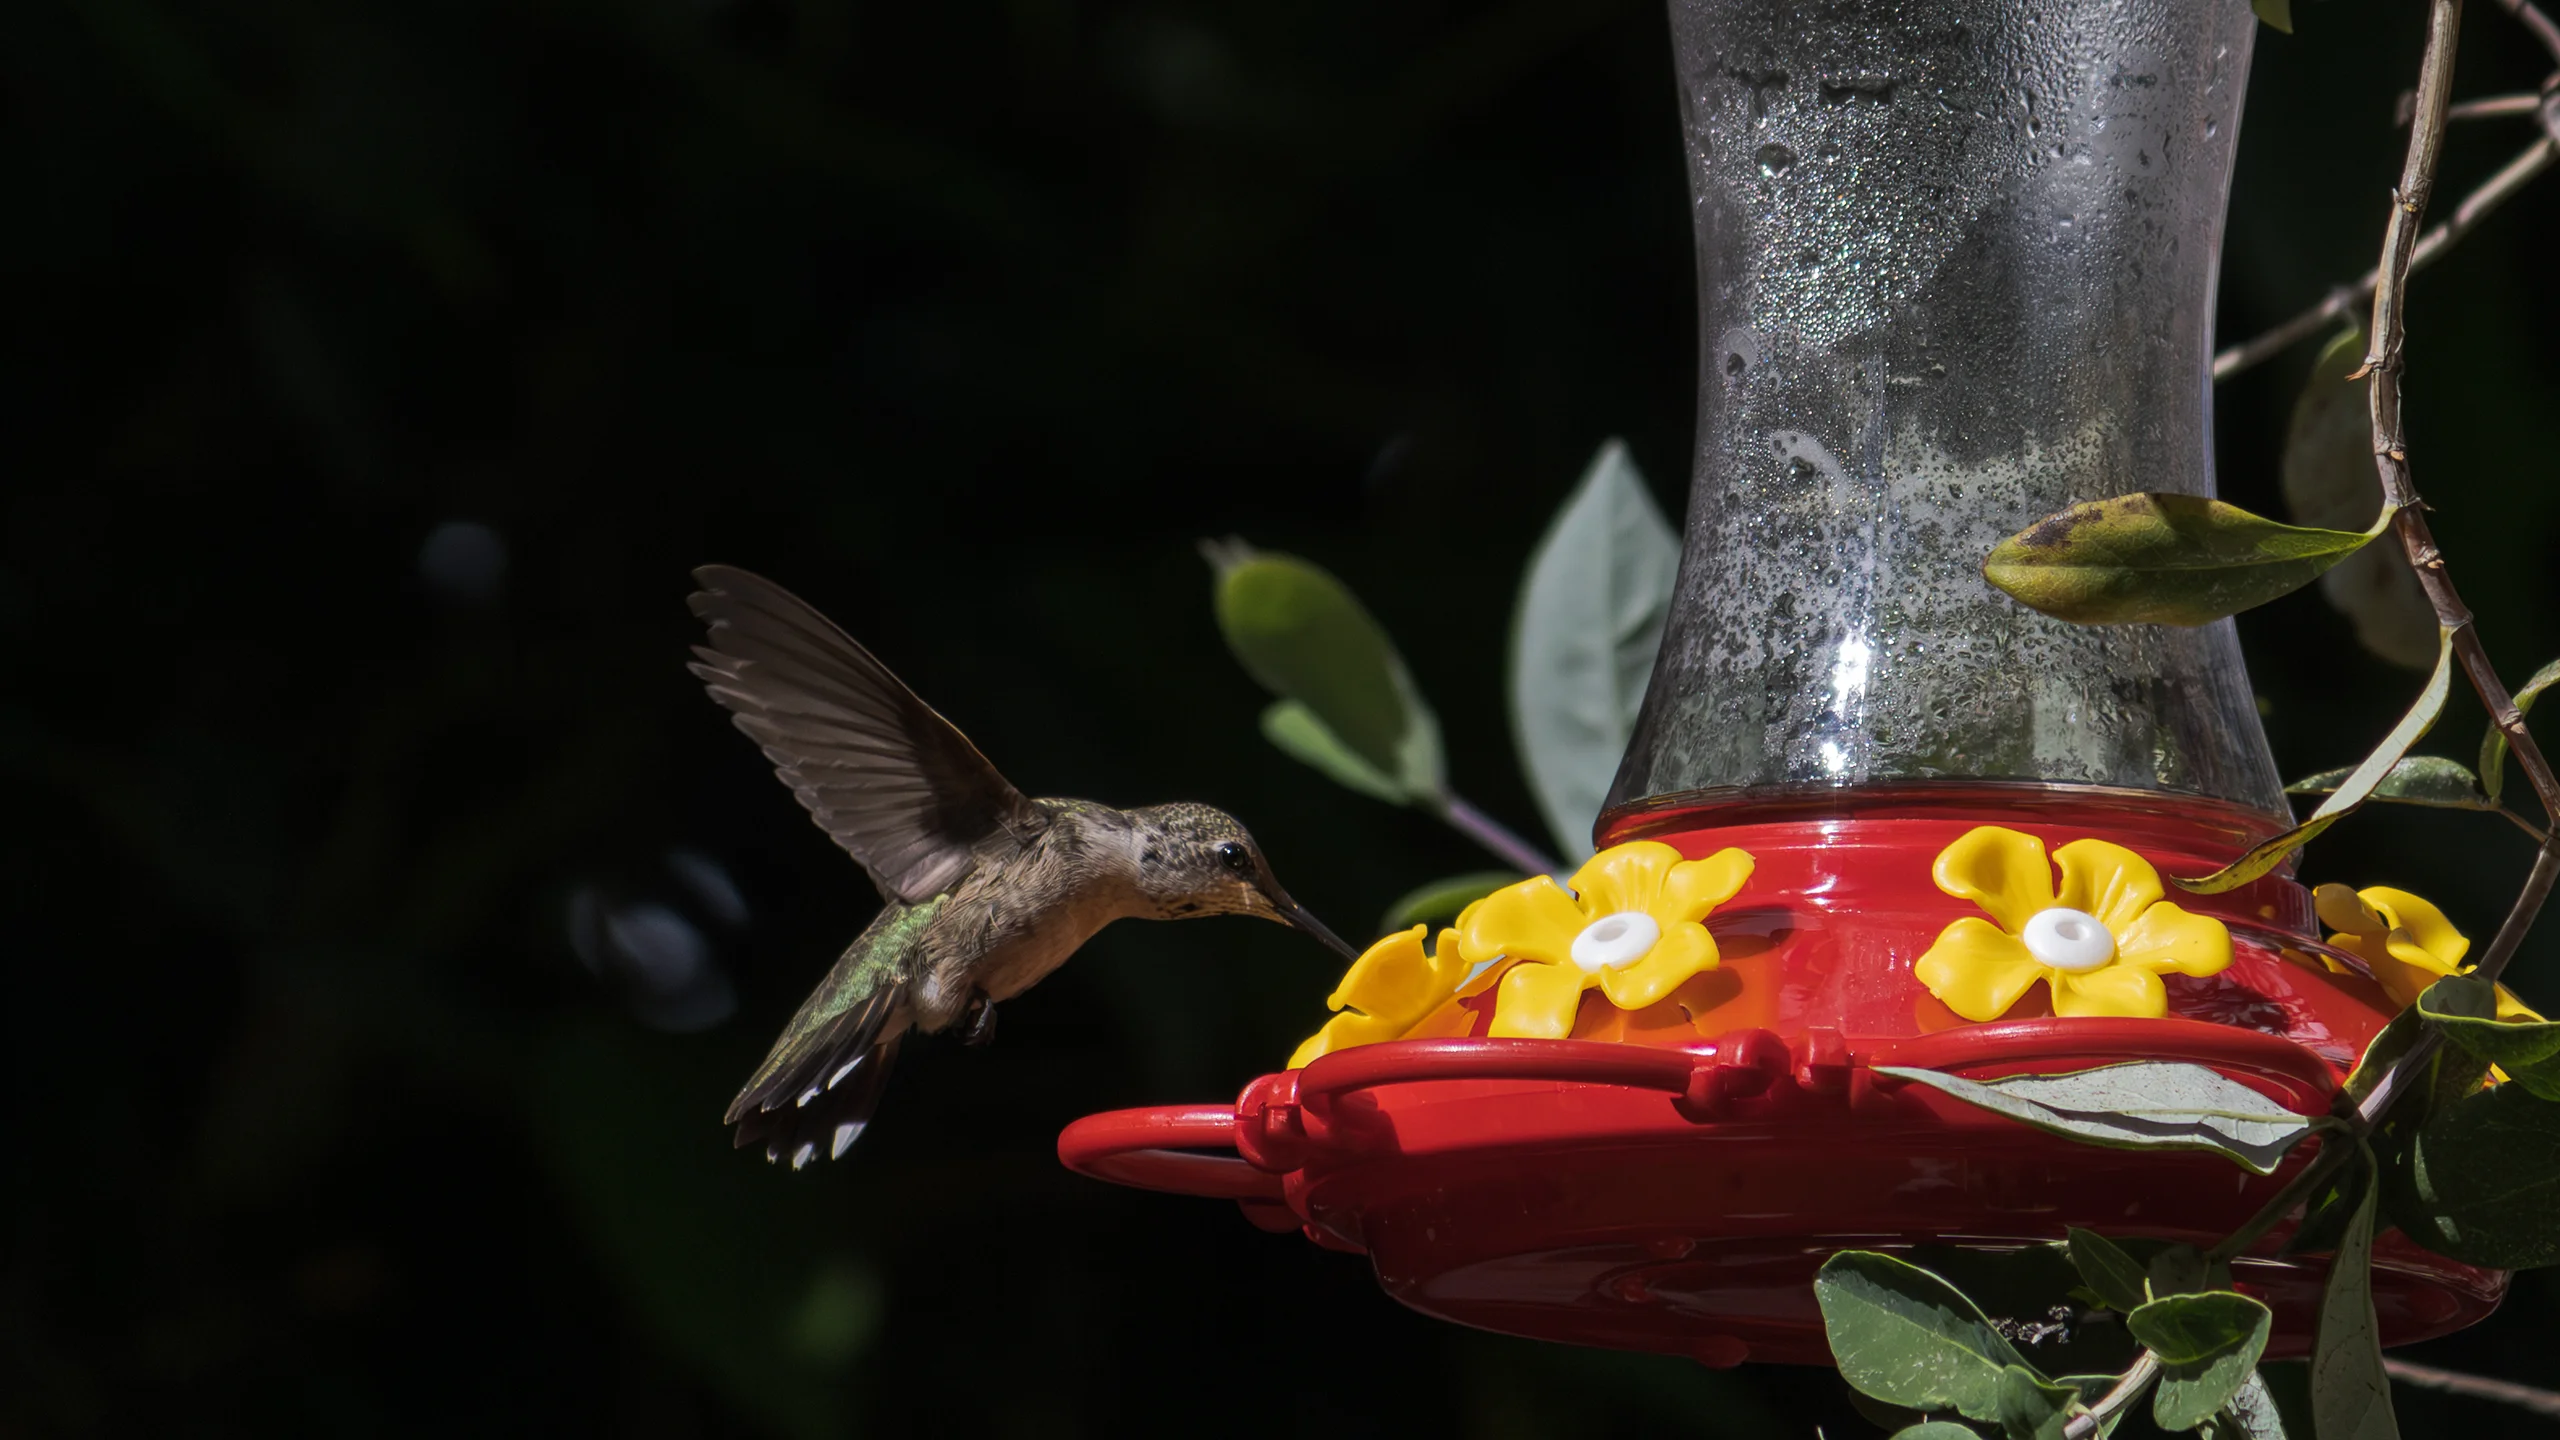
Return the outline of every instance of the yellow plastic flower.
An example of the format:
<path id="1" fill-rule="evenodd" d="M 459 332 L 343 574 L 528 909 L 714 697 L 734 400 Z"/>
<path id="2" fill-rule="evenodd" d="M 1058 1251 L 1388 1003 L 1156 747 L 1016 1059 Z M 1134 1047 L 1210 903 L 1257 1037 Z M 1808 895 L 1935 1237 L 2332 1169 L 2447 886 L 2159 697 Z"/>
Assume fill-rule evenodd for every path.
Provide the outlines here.
<path id="1" fill-rule="evenodd" d="M 2165 971 L 2208 977 L 2230 965 L 2233 950 L 2224 924 L 2167 903 L 2155 867 L 2127 848 L 2091 838 L 2063 845 L 2048 862 L 2041 840 L 2006 828 L 1985 826 L 1971 830 L 1938 855 L 1932 873 L 1940 890 L 1978 905 L 1999 923 L 1968 916 L 1949 925 L 1914 965 L 1915 976 L 1942 1002 L 1969 1021 L 1988 1021 L 2006 1013 L 2039 979 L 2047 983 L 2056 1015 L 2155 1018 L 2166 1014 Z"/>
<path id="2" fill-rule="evenodd" d="M 2313 895 L 2320 919 L 2336 931 L 2329 938 L 2329 945 L 2357 956 L 2395 1005 L 2408 1006 L 2434 981 L 2469 969 L 2461 964 L 2470 943 L 2435 906 L 2415 894 L 2387 887 L 2373 887 L 2358 891 L 2335 883 L 2318 886 Z M 2496 1019 L 2542 1020 L 2502 985 L 2497 988 Z"/>
<path id="3" fill-rule="evenodd" d="M 1287 1068 L 1298 1069 L 1326 1054 L 1349 1047 L 1399 1038 L 1457 991 L 1470 967 L 1459 956 L 1455 929 L 1442 929 L 1434 953 L 1426 954 L 1422 943 L 1429 926 L 1418 925 L 1378 940 L 1354 962 L 1326 1003 L 1338 1013 L 1294 1051 Z"/>
<path id="4" fill-rule="evenodd" d="M 1719 965 L 1718 951 L 1702 920 L 1743 886 L 1755 864 L 1748 852 L 1728 848 L 1702 860 L 1685 861 L 1673 846 L 1637 840 L 1595 854 L 1571 879 L 1571 893 L 1546 876 L 1531 877 L 1481 899 L 1459 918 L 1460 951 L 1470 964 L 1507 956 L 1518 962 L 1501 975 L 1490 1036 L 1562 1038 L 1571 1034 L 1583 991 L 1597 985 L 1620 1010 L 1638 1010 L 1660 1002 L 1692 977 Z"/>

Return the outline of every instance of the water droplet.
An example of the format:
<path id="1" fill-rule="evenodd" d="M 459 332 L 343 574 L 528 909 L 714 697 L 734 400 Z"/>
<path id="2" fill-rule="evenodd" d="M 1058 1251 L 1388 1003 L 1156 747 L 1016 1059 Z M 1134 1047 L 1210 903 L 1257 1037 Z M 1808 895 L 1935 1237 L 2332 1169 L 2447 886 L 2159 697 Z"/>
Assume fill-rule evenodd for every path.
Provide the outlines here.
<path id="1" fill-rule="evenodd" d="M 1797 158 L 1794 152 L 1782 144 L 1772 143 L 1763 146 L 1757 151 L 1756 158 L 1764 176 L 1774 177 L 1784 172 Z"/>

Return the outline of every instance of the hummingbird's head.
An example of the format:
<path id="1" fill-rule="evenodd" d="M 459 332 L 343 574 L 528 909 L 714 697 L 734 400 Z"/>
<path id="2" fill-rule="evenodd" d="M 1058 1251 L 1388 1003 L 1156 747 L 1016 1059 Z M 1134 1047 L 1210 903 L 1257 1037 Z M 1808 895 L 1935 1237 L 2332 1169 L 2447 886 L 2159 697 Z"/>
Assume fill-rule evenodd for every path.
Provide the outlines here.
<path id="1" fill-rule="evenodd" d="M 1133 810 L 1136 878 L 1139 890 L 1163 918 L 1176 919 L 1217 914 L 1246 914 L 1287 924 L 1313 936 L 1349 959 L 1358 954 L 1292 898 L 1278 883 L 1255 840 L 1239 821 L 1219 809 L 1198 804 L 1173 804 Z"/>

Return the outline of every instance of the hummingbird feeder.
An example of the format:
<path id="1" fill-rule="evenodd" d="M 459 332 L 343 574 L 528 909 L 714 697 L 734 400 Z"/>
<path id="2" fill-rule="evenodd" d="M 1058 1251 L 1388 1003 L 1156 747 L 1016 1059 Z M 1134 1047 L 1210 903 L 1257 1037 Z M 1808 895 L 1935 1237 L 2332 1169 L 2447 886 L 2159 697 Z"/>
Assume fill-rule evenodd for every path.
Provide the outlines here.
<path id="1" fill-rule="evenodd" d="M 1829 1362 L 1810 1279 L 1837 1249 L 2016 1248 L 2059 1240 L 2070 1226 L 2211 1245 L 2269 1199 L 2304 1157 L 2263 1178 L 2210 1154 L 2117 1151 L 2071 1143 L 1877 1071 L 1903 1065 L 1982 1079 L 2150 1059 L 2205 1065 L 2302 1115 L 2326 1112 L 2358 1054 L 2398 1007 L 2353 945 L 2323 943 L 2310 895 L 2285 870 L 2211 896 L 2180 893 L 2159 878 L 2207 874 L 2291 823 L 2231 625 L 2077 627 L 2028 611 L 1986 584 L 1979 563 L 2001 538 L 2075 502 L 2135 490 L 2211 495 L 2209 362 L 2217 253 L 2255 18 L 2239 0 L 1960 0 L 1924 7 L 1672 0 L 1671 24 L 1694 198 L 1700 345 L 1697 440 L 1681 567 L 1646 701 L 1575 896 L 1542 876 L 1479 903 L 1426 954 L 1419 932 L 1379 942 L 1346 979 L 1334 1024 L 1234 1101 L 1091 1115 L 1060 1136 L 1066 1165 L 1115 1183 L 1235 1201 L 1255 1224 L 1368 1257 L 1387 1292 L 1423 1313 L 1516 1335 L 1734 1362 Z M 2375 1247 L 2375 1304 L 2386 1345 L 2429 1338 L 2485 1318 L 2508 1281 L 2389 1237 Z M 2306 1353 L 2324 1259 L 2278 1255 L 2282 1227 L 2234 1265 L 2235 1281 L 2275 1309 L 2274 1358 Z"/>

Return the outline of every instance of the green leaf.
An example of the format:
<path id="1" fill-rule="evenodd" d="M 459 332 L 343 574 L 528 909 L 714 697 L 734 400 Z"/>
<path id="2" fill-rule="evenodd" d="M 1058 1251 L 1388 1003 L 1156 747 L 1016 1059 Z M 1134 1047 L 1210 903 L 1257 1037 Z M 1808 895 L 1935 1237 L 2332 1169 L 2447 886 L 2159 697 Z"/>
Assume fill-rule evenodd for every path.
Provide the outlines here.
<path id="1" fill-rule="evenodd" d="M 2067 1300 L 2073 1288 L 2085 1288 L 2062 1242 L 2000 1251 L 1924 1242 L 1895 1252 L 1898 1257 L 1940 1276 L 1989 1316 L 2025 1361 L 2049 1376 L 2073 1372 L 2117 1372 L 2132 1361 L 2136 1348 L 2118 1323 L 2091 1323 Z M 2153 1242 L 2132 1240 L 2125 1247 L 2138 1259 Z"/>
<path id="2" fill-rule="evenodd" d="M 2409 756 L 2397 762 L 2375 786 L 2367 799 L 2437 808 L 2472 810 L 2495 810 L 2472 770 L 2458 762 L 2436 756 Z M 2294 782 L 2286 788 L 2289 794 L 2328 794 L 2339 790 L 2355 771 L 2343 768 L 2318 773 Z"/>
<path id="3" fill-rule="evenodd" d="M 2222 1154 L 2258 1174 L 2269 1174 L 2304 1137 L 2331 1122 L 2293 1114 L 2253 1089 L 2199 1065 L 2168 1062 L 2133 1062 L 2062 1075 L 2019 1075 L 1982 1083 L 1932 1070 L 1878 1065 L 1874 1072 L 1915 1081 L 2044 1130 L 2093 1144 L 2126 1149 L 2202 1150 Z"/>
<path id="4" fill-rule="evenodd" d="M 2124 1314 L 2150 1301 L 2143 1268 L 2113 1242 L 2089 1230 L 2073 1227 L 2067 1231 L 2066 1249 L 2074 1268 L 2107 1308 Z"/>
<path id="5" fill-rule="evenodd" d="M 2119 1373 L 2089 1375 L 2067 1375 L 2060 1377 L 2056 1383 L 2073 1389 L 2078 1393 L 2079 1409 L 2089 1409 L 2116 1386 L 2122 1378 Z M 2105 1440 L 2113 1435 L 2117 1426 L 2130 1411 L 2118 1410 L 2101 1423 L 2099 1432 L 2100 1440 Z"/>
<path id="6" fill-rule="evenodd" d="M 1893 1434 L 1890 1440 L 1980 1440 L 1979 1434 L 1971 1428 L 1952 1421 L 1928 1421 L 1901 1429 Z"/>
<path id="7" fill-rule="evenodd" d="M 2353 528 L 2374 511 L 2378 489 L 2367 385 L 2349 379 L 2363 365 L 2365 338 L 2352 326 L 2332 340 L 2315 363 L 2292 412 L 2279 474 L 2290 521 L 2310 527 Z M 2352 621 L 2358 642 L 2376 655 L 2407 668 L 2424 670 L 2434 657 L 2436 615 L 2399 545 L 2369 545 L 2319 576 L 2322 598 Z"/>
<path id="8" fill-rule="evenodd" d="M 1377 623 L 1339 579 L 1297 557 L 1256 551 L 1239 540 L 1202 546 L 1217 571 L 1214 592 L 1216 617 L 1230 648 L 1250 675 L 1267 689 L 1302 706 L 1339 745 L 1381 775 L 1390 776 L 1403 796 L 1438 796 L 1446 787 L 1436 718 L 1418 693 L 1400 656 Z"/>
<path id="9" fill-rule="evenodd" d="M 2459 1261 L 2503 1269 L 2524 1269 L 2560 1263 L 2560 1104 L 2535 1095 L 2520 1084 L 2503 1084 L 2453 1104 L 2419 1128 L 2385 1178 L 2392 1219 L 2414 1242 Z"/>
<path id="10" fill-rule="evenodd" d="M 2394 1064 L 2415 1044 L 2423 1033 L 2424 1023 L 2413 1005 L 2403 1009 L 2370 1041 L 2344 1086 L 2348 1098 L 2360 1105 Z"/>
<path id="11" fill-rule="evenodd" d="M 2175 1243 L 2163 1247 L 2151 1256 L 2146 1266 L 2145 1277 L 2150 1295 L 2160 1297 L 2197 1293 L 2227 1287 L 2230 1279 L 2227 1265 L 2207 1261 L 2203 1252 L 2191 1244 Z"/>
<path id="12" fill-rule="evenodd" d="M 2545 1100 L 2560 1100 L 2560 1023 L 2524 1020 L 2502 1022 L 2495 1019 L 2497 1000 L 2494 984 L 2474 976 L 2460 974 L 2437 981 L 2419 997 L 2416 1009 L 2439 1024 L 2449 1039 L 2480 1061 L 2504 1070 L 2510 1080 Z"/>
<path id="13" fill-rule="evenodd" d="M 2272 1314 L 2263 1303 L 2227 1290 L 2172 1296 L 2150 1302 L 2126 1316 L 2127 1328 L 2162 1361 L 2162 1375 L 2154 1396 L 2153 1417 L 2163 1430 L 2188 1430 L 2204 1425 L 2231 1400 L 2253 1375 L 2271 1330 Z"/>
<path id="14" fill-rule="evenodd" d="M 1886 1403 L 1850 1387 L 1846 1392 L 1848 1401 L 1861 1417 L 1881 1431 L 1892 1436 L 1920 1427 L 1928 1418 L 1924 1412 Z M 1971 1438 L 1973 1431 L 1966 1430 L 1966 1435 Z"/>
<path id="15" fill-rule="evenodd" d="M 2449 692 L 2453 666 L 2453 631 L 2440 631 L 2438 656 L 2434 670 L 2418 698 L 2386 738 L 2338 786 L 2335 791 L 2301 824 L 2255 846 L 2230 865 L 2199 878 L 2170 877 L 2174 884 L 2191 893 L 2214 894 L 2240 887 L 2270 872 L 2291 853 L 2360 806 L 2438 718 Z"/>
<path id="16" fill-rule="evenodd" d="M 1511 638 L 1509 699 L 1514 733 L 1533 793 L 1569 864 L 1592 854 L 1592 832 L 1627 746 L 1649 681 L 1677 571 L 1681 547 L 1620 440 L 1603 444 L 1533 553 L 1522 584 Z"/>
<path id="17" fill-rule="evenodd" d="M 2479 758 L 2478 773 L 2486 797 L 2494 806 L 2502 792 L 2509 738 L 2492 722 L 2484 735 Z M 2538 696 L 2560 681 L 2560 660 L 2555 660 L 2540 668 L 2512 697 L 2520 714 L 2529 712 Z"/>
<path id="18" fill-rule="evenodd" d="M 2081 1407 L 2079 1390 L 2076 1386 L 2052 1382 L 2030 1367 L 2021 1364 L 2007 1367 L 2000 1373 L 1998 1422 L 2010 1440 L 2059 1440 L 2068 1421 Z"/>
<path id="19" fill-rule="evenodd" d="M 2216 1440 L 2286 1440 L 2286 1434 L 2277 1402 L 2262 1372 L 2253 1371 L 2217 1417 Z"/>
<path id="20" fill-rule="evenodd" d="M 1466 906 L 1492 892 L 1525 878 L 1517 871 L 1487 871 L 1469 873 L 1426 883 L 1394 901 L 1382 922 L 1380 933 L 1391 933 L 1419 923 L 1453 920 Z"/>
<path id="21" fill-rule="evenodd" d="M 2306 1199 L 2303 1219 L 2281 1248 L 2282 1255 L 2335 1251 L 2344 1240 L 2347 1227 L 2378 1181 L 2371 1146 L 2365 1146 Z"/>
<path id="22" fill-rule="evenodd" d="M 2481 1088 L 2491 1064 L 2459 1043 L 2440 1045 L 2405 1084 L 2401 1098 L 2393 1103 L 2357 1160 L 2306 1201 L 2305 1219 L 2284 1246 L 2286 1254 L 2332 1248 L 2341 1241 L 2347 1219 L 2377 1177 L 2369 1174 L 2363 1158 L 2378 1151 L 2385 1171 L 2402 1167 L 2413 1137 L 2448 1108 Z M 2404 1008 L 2369 1044 L 2344 1091 L 2360 1107 L 2424 1034 L 2428 1020 L 2417 1005 Z M 2494 1013 L 2494 993 L 2456 976 L 2461 982 L 2439 992 L 2445 980 L 2430 988 L 2438 1014 L 2485 1018 Z M 2394 1210 L 2389 1192 L 2383 1198 L 2387 1216 Z"/>
<path id="23" fill-rule="evenodd" d="M 1842 1251 L 1826 1261 L 1817 1274 L 1815 1290 L 1836 1365 L 1846 1383 L 1875 1399 L 1921 1411 L 1956 1410 L 1973 1419 L 1997 1423 L 2002 1417 L 2003 1372 L 2022 1363 L 2016 1352 L 1970 1300 L 1933 1273 L 1876 1252 Z"/>
<path id="24" fill-rule="evenodd" d="M 1261 714 L 1261 733 L 1278 749 L 1350 789 L 1390 803 L 1403 804 L 1411 798 L 1395 778 L 1376 768 L 1336 736 L 1312 710 L 1295 700 L 1276 701 Z"/>
<path id="25" fill-rule="evenodd" d="M 2251 0 L 2252 11 L 2261 21 L 2280 32 L 2291 34 L 2293 29 L 2290 10 L 2290 0 Z"/>
<path id="26" fill-rule="evenodd" d="M 2219 500 L 2178 494 L 2140 493 L 2087 502 L 2057 512 L 2001 542 L 1983 563 L 1988 582 L 2034 609 L 2078 625 L 2146 623 L 2185 626 L 2203 625 L 2280 597 L 2300 587 L 2377 536 L 2388 517 L 2363 533 L 2285 526 Z"/>
<path id="27" fill-rule="evenodd" d="M 2310 1370 L 2312 1430 L 2319 1440 L 2397 1440 L 2398 1433 L 2380 1347 L 2371 1290 L 2371 1244 L 2374 1221 L 2374 1198 L 2370 1191 L 2354 1213 L 2332 1263 L 2319 1307 Z"/>

